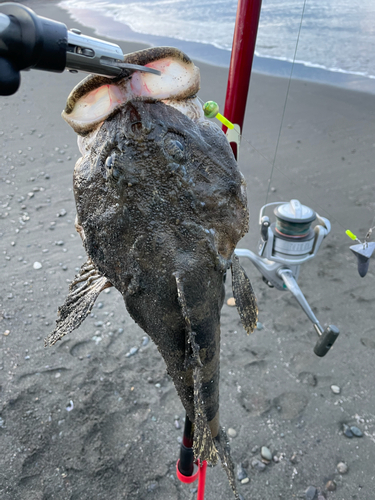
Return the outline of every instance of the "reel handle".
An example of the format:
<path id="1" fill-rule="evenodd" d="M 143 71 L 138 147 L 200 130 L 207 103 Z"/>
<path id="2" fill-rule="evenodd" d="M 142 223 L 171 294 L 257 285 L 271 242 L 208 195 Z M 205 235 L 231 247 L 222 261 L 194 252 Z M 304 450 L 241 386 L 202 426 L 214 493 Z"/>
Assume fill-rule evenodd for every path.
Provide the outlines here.
<path id="1" fill-rule="evenodd" d="M 338 328 L 334 325 L 329 325 L 324 331 L 320 333 L 320 337 L 316 344 L 314 348 L 314 353 L 320 357 L 324 357 L 328 352 L 338 337 L 340 332 Z"/>

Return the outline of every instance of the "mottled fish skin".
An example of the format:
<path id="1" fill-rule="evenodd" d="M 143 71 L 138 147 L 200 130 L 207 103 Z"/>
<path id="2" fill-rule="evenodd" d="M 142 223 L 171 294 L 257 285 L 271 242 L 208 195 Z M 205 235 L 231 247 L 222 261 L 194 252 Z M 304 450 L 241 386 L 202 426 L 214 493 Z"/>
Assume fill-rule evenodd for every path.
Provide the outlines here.
<path id="1" fill-rule="evenodd" d="M 164 101 L 143 97 L 125 102 L 106 118 L 94 132 L 80 139 L 80 150 L 83 156 L 77 162 L 74 173 L 74 192 L 77 210 L 76 226 L 99 281 L 98 286 L 114 286 L 122 293 L 129 314 L 154 341 L 162 355 L 190 420 L 196 424 L 194 445 L 195 455 L 215 463 L 219 454 L 236 495 L 234 474 L 226 437 L 219 423 L 220 312 L 224 301 L 224 279 L 227 269 L 232 266 L 241 298 L 250 289 L 251 297 L 243 302 L 252 330 L 256 308 L 254 296 L 245 279 L 243 270 L 233 260 L 236 244 L 248 230 L 248 215 L 245 183 L 224 134 L 215 124 L 203 119 L 192 120 Z M 68 298 L 63 315 L 74 315 L 74 303 Z M 53 340 L 64 333 L 64 324 Z M 70 317 L 69 326 L 75 323 Z"/>
<path id="2" fill-rule="evenodd" d="M 178 297 L 176 279 L 177 274 L 183 286 L 186 308 L 204 369 L 202 385 L 207 403 L 207 420 L 214 420 L 218 409 L 218 387 L 220 328 L 220 312 L 224 298 L 223 278 L 237 242 L 247 229 L 248 217 L 244 182 L 224 135 L 218 134 L 207 124 L 195 124 L 178 111 L 160 102 L 133 102 L 127 104 L 113 117 L 104 122 L 89 153 L 77 162 L 74 175 L 74 189 L 79 224 L 82 228 L 86 251 L 98 269 L 122 294 L 129 312 L 135 320 L 154 340 L 167 363 L 168 369 L 190 418 L 194 420 L 192 368 L 185 370 L 186 359 L 187 326 Z M 219 431 L 216 424 L 214 435 Z"/>

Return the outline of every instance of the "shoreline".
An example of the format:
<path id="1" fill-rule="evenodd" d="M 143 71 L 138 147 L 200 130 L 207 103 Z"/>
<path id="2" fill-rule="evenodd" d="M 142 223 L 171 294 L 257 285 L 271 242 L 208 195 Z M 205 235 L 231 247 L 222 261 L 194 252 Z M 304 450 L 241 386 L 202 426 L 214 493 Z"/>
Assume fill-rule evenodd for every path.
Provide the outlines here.
<path id="1" fill-rule="evenodd" d="M 141 43 L 147 46 L 174 46 L 186 53 L 192 59 L 202 63 L 229 69 L 231 51 L 218 48 L 211 44 L 199 43 L 167 37 L 156 36 L 135 32 L 127 25 L 119 22 L 110 17 L 100 16 L 100 14 L 90 9 L 67 9 L 58 2 L 56 6 L 67 13 L 72 20 L 93 30 L 97 37 L 103 36 L 113 40 L 120 40 L 127 43 Z M 265 75 L 318 83 L 360 92 L 375 94 L 375 79 L 358 74 L 316 66 L 312 64 L 298 61 L 293 62 L 269 57 L 254 55 L 252 72 Z"/>

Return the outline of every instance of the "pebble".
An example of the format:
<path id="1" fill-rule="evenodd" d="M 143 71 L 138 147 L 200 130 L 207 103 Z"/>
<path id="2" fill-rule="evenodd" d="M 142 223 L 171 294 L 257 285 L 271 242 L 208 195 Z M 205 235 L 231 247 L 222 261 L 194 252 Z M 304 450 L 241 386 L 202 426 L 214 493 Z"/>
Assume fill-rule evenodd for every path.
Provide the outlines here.
<path id="1" fill-rule="evenodd" d="M 250 479 L 247 477 L 241 480 L 241 484 L 246 484 L 250 482 Z"/>
<path id="2" fill-rule="evenodd" d="M 351 425 L 350 430 L 355 437 L 363 437 L 363 433 L 362 432 L 359 428 L 355 426 L 352 426 Z"/>
<path id="3" fill-rule="evenodd" d="M 251 467 L 259 472 L 265 471 L 266 465 L 257 459 L 256 459 L 251 462 Z"/>
<path id="4" fill-rule="evenodd" d="M 126 358 L 130 357 L 134 355 L 138 352 L 138 347 L 132 347 L 125 355 Z"/>
<path id="5" fill-rule="evenodd" d="M 42 264 L 41 263 L 36 261 L 35 263 L 34 261 L 33 268 L 37 270 L 42 268 Z"/>
<path id="6" fill-rule="evenodd" d="M 72 400 L 70 400 L 69 404 L 66 408 L 66 411 L 70 412 L 71 411 L 74 409 L 74 405 Z"/>
<path id="7" fill-rule="evenodd" d="M 142 339 L 142 346 L 147 346 L 149 342 L 149 338 L 148 336 L 144 336 Z"/>
<path id="8" fill-rule="evenodd" d="M 314 500 L 316 497 L 317 493 L 317 489 L 313 486 L 309 486 L 306 490 L 305 492 L 305 496 L 306 500 Z"/>
<path id="9" fill-rule="evenodd" d="M 341 462 L 337 464 L 337 469 L 340 474 L 346 474 L 348 471 L 348 465 L 343 462 Z"/>
<path id="10" fill-rule="evenodd" d="M 103 304 L 104 303 L 100 302 L 97 304 L 97 308 L 99 309 L 103 308 Z"/>
<path id="11" fill-rule="evenodd" d="M 160 383 L 156 383 L 155 386 L 157 388 L 161 388 L 161 384 Z"/>
<path id="12" fill-rule="evenodd" d="M 346 437 L 351 438 L 353 437 L 353 434 L 351 430 L 348 425 L 344 424 L 343 427 L 343 432 Z"/>
<path id="13" fill-rule="evenodd" d="M 294 464 L 298 463 L 298 460 L 297 455 L 295 452 L 290 459 L 290 462 Z"/>
<path id="14" fill-rule="evenodd" d="M 10 333 L 10 331 L 9 330 L 5 330 L 4 332 L 4 336 L 8 336 Z"/>
<path id="15" fill-rule="evenodd" d="M 59 246 L 63 246 L 64 245 L 64 241 L 62 240 L 58 240 L 60 241 L 56 241 L 55 244 L 55 245 Z"/>
<path id="16" fill-rule="evenodd" d="M 153 483 L 147 486 L 147 491 L 149 492 L 153 492 L 157 487 L 157 483 Z"/>
<path id="17" fill-rule="evenodd" d="M 340 394 L 341 390 L 339 386 L 335 385 L 331 385 L 331 389 L 334 394 Z"/>
<path id="18" fill-rule="evenodd" d="M 335 491 L 336 489 L 336 484 L 333 480 L 329 480 L 326 485 L 327 492 L 328 491 Z"/>
<path id="19" fill-rule="evenodd" d="M 272 460 L 272 454 L 270 450 L 265 446 L 264 445 L 261 449 L 261 455 L 265 460 L 270 461 Z"/>
<path id="20" fill-rule="evenodd" d="M 237 434 L 236 430 L 232 428 L 228 428 L 228 429 L 227 433 L 229 437 L 234 438 L 238 435 Z"/>
<path id="21" fill-rule="evenodd" d="M 264 325 L 262 323 L 258 321 L 256 327 L 258 330 L 262 330 L 264 329 Z"/>
<path id="22" fill-rule="evenodd" d="M 176 429 L 181 429 L 181 425 L 179 421 L 180 420 L 175 420 L 174 423 Z"/>
<path id="23" fill-rule="evenodd" d="M 234 307 L 236 305 L 235 298 L 233 297 L 229 298 L 227 301 L 227 305 L 231 307 Z"/>
<path id="24" fill-rule="evenodd" d="M 247 474 L 245 470 L 240 463 L 238 466 L 237 464 L 237 478 L 240 482 L 241 481 L 246 478 L 247 478 Z"/>

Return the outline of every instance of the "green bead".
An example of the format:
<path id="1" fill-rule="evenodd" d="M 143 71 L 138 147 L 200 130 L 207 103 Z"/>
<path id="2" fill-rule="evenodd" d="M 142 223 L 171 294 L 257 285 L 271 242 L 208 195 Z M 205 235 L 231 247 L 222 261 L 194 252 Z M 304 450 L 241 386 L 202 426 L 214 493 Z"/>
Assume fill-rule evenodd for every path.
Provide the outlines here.
<path id="1" fill-rule="evenodd" d="M 213 101 L 207 101 L 203 106 L 204 115 L 208 118 L 214 118 L 217 114 L 219 111 L 219 107 L 217 103 Z"/>

